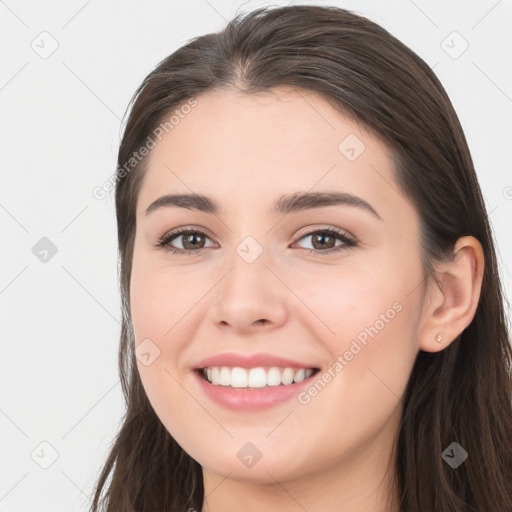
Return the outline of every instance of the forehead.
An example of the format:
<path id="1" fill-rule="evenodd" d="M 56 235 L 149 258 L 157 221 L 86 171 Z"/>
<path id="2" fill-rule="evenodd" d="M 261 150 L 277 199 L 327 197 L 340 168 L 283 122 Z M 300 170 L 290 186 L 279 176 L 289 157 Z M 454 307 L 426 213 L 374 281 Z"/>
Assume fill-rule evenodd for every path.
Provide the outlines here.
<path id="1" fill-rule="evenodd" d="M 356 121 L 345 116 L 331 106 L 327 100 L 315 92 L 280 86 L 268 92 L 247 94 L 236 91 L 218 90 L 198 96 L 196 105 L 164 134 L 151 152 L 149 162 L 140 192 L 139 204 L 143 207 L 163 193 L 198 193 L 215 196 L 222 202 L 258 200 L 261 204 L 283 194 L 318 188 L 357 192 L 368 197 L 380 190 L 381 199 L 398 194 L 395 187 L 390 186 L 394 179 L 391 159 L 388 148 Z"/>

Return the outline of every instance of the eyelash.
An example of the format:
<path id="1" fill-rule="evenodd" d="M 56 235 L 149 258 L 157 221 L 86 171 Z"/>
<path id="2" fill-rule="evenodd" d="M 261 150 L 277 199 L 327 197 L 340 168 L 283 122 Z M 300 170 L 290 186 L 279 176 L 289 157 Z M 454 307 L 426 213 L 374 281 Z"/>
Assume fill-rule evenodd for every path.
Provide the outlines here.
<path id="1" fill-rule="evenodd" d="M 309 254 L 329 254 L 347 249 L 351 247 L 356 247 L 359 245 L 356 239 L 344 233 L 333 228 L 322 228 L 311 231 L 300 236 L 298 241 L 309 236 L 319 233 L 331 235 L 341 240 L 345 244 L 324 250 L 310 249 L 303 249 Z M 159 239 L 155 247 L 177 255 L 187 255 L 194 254 L 206 248 L 205 247 L 196 249 L 181 249 L 175 248 L 170 245 L 171 241 L 180 235 L 187 234 L 196 234 L 203 235 L 208 238 L 206 234 L 198 230 L 187 228 L 178 228 L 178 229 L 165 235 Z"/>

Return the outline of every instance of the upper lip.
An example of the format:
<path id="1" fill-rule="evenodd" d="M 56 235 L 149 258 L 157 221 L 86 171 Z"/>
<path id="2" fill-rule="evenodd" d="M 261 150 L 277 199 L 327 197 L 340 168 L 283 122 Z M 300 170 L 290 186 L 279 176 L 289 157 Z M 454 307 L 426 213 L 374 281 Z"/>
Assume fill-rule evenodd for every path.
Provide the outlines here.
<path id="1" fill-rule="evenodd" d="M 247 355 L 232 353 L 221 353 L 206 358 L 197 363 L 195 369 L 200 369 L 208 367 L 220 366 L 248 368 L 261 367 L 275 367 L 310 368 L 318 368 L 308 363 L 303 363 L 290 359 L 266 353 L 259 353 Z"/>

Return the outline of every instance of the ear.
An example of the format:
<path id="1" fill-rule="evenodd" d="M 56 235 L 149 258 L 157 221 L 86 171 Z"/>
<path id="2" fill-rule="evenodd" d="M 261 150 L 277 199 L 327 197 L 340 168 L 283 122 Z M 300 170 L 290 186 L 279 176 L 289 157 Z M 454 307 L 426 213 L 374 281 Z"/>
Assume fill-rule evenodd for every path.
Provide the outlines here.
<path id="1" fill-rule="evenodd" d="M 458 239 L 453 250 L 453 257 L 450 261 L 441 263 L 435 267 L 435 279 L 429 279 L 428 285 L 419 332 L 419 349 L 428 352 L 437 352 L 442 350 L 456 339 L 472 321 L 479 302 L 484 270 L 484 257 L 481 244 L 475 237 L 465 236 Z M 442 341 L 437 343 L 436 338 L 441 333 Z"/>

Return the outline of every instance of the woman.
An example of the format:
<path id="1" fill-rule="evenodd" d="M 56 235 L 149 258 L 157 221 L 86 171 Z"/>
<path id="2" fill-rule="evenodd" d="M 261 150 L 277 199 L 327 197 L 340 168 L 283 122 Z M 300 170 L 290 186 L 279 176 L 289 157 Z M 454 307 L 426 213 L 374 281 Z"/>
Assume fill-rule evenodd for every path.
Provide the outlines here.
<path id="1" fill-rule="evenodd" d="M 127 511 L 335 510 L 343 512 L 512 511 L 512 413 L 511 354 L 493 240 L 467 143 L 449 98 L 428 65 L 380 26 L 348 11 L 331 7 L 296 6 L 258 10 L 237 17 L 221 32 L 196 38 L 165 59 L 144 81 L 135 94 L 119 151 L 116 196 L 123 316 L 120 350 L 121 379 L 128 406 L 125 419 L 97 484 L 92 510 Z"/>

